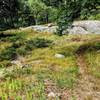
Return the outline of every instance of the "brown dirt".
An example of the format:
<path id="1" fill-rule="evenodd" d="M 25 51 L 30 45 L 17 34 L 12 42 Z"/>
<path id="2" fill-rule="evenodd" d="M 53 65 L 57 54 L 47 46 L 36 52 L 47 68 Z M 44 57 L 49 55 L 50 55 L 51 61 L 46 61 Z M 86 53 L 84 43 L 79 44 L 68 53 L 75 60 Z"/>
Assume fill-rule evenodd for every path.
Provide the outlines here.
<path id="1" fill-rule="evenodd" d="M 77 96 L 77 100 L 100 100 L 100 85 L 99 87 L 100 81 L 97 79 L 93 77 L 95 76 L 90 75 L 88 71 L 88 65 L 85 59 L 84 54 L 85 53 L 81 52 L 80 53 L 76 55 L 77 61 L 77 63 L 79 67 L 80 79 L 78 81 L 78 85 L 74 91 L 72 92 L 76 93 L 73 95 Z"/>
<path id="2" fill-rule="evenodd" d="M 77 81 L 77 86 L 75 86 L 75 88 L 73 90 L 59 89 L 59 87 L 55 86 L 57 85 L 52 83 L 54 82 L 46 81 L 45 82 L 46 86 L 45 90 L 47 95 L 50 92 L 54 92 L 55 94 L 59 93 L 59 99 L 60 100 L 100 100 L 100 80 L 96 78 L 92 75 L 89 72 L 88 66 L 89 67 L 84 55 L 86 50 L 88 49 L 88 45 L 86 45 L 84 49 L 84 47 L 79 49 L 76 53 L 76 58 L 77 64 L 79 68 L 79 77 L 78 75 L 79 79 Z M 58 99 L 49 99 L 52 100 L 58 100 Z"/>
<path id="3" fill-rule="evenodd" d="M 77 81 L 77 85 L 74 89 L 69 92 L 68 90 L 63 91 L 62 95 L 62 99 L 60 100 L 100 100 L 100 80 L 95 78 L 95 77 L 89 74 L 88 69 L 88 65 L 85 59 L 84 54 L 85 53 L 81 52 L 77 54 L 76 53 L 77 64 L 79 68 L 79 75 L 80 75 L 78 80 Z"/>

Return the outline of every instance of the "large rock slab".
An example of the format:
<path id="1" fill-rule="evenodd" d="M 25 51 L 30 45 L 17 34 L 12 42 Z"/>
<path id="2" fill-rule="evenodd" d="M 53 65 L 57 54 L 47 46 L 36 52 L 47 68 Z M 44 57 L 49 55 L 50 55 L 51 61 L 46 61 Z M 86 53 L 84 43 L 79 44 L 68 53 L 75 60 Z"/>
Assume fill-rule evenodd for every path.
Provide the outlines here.
<path id="1" fill-rule="evenodd" d="M 81 33 L 82 32 L 78 32 L 82 30 L 83 32 L 87 31 L 87 33 L 95 33 L 100 34 L 100 21 L 93 20 L 95 21 L 91 20 L 88 20 L 84 21 L 77 21 L 73 23 L 73 27 L 72 30 L 75 29 L 77 34 L 77 32 Z M 75 28 L 75 27 L 78 29 L 77 31 Z M 80 29 L 80 27 L 81 27 L 81 28 Z"/>
<path id="2" fill-rule="evenodd" d="M 32 26 L 32 29 L 39 32 L 43 32 L 54 33 L 56 32 L 57 26 L 51 26 L 39 25 L 35 25 L 37 26 Z"/>
<path id="3" fill-rule="evenodd" d="M 89 34 L 90 32 L 79 26 L 76 26 L 74 27 L 65 31 L 65 35 L 67 32 L 68 31 L 69 34 Z"/>
<path id="4" fill-rule="evenodd" d="M 63 34 L 69 34 L 67 33 L 72 34 L 89 34 L 93 33 L 100 34 L 100 21 L 94 20 L 87 20 L 85 21 L 77 21 L 73 22 L 73 24 L 71 28 L 67 29 L 64 31 L 63 30 Z M 57 31 L 58 26 L 57 26 L 53 24 L 50 24 L 46 25 L 40 25 L 30 26 L 26 28 L 20 28 L 23 30 L 27 29 L 31 29 L 38 32 L 43 32 L 52 33 L 56 33 Z"/>

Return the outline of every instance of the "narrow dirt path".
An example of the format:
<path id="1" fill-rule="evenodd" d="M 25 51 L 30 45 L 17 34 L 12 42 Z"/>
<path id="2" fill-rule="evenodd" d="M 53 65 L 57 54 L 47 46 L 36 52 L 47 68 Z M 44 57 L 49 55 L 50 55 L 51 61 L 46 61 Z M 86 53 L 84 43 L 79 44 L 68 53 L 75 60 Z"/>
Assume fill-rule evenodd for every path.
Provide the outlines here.
<path id="1" fill-rule="evenodd" d="M 84 53 L 78 53 L 80 54 L 76 54 L 77 66 L 78 64 L 79 70 L 79 78 L 77 84 L 77 86 L 72 90 L 65 90 L 67 89 L 63 90 L 60 90 L 54 83 L 47 80 L 45 82 L 46 88 L 45 86 L 46 90 L 46 94 L 50 94 L 48 95 L 52 97 L 53 96 L 55 97 L 51 99 L 47 99 L 49 100 L 58 100 L 57 97 L 61 100 L 100 100 L 100 88 L 98 89 L 96 88 L 99 88 L 95 86 L 98 84 L 100 84 L 100 81 L 96 80 L 93 76 L 88 73 L 88 66 L 86 61 L 85 60 Z"/>
<path id="2" fill-rule="evenodd" d="M 79 68 L 79 74 L 78 78 L 79 77 L 77 81 L 77 84 L 73 90 L 65 90 L 67 89 L 63 90 L 59 89 L 56 85 L 52 84 L 48 81 L 45 81 L 46 87 L 46 92 L 47 94 L 51 92 L 52 90 L 54 94 L 51 93 L 51 97 L 53 95 L 55 98 L 55 95 L 60 98 L 59 99 L 60 100 L 100 100 L 100 80 L 95 78 L 94 76 L 89 73 L 89 69 L 90 65 L 89 67 L 87 60 L 86 62 L 85 54 L 85 50 L 86 52 L 89 47 L 87 44 L 86 47 L 82 46 L 76 53 L 75 55 L 76 57 L 76 61 Z M 60 96 L 56 95 L 56 93 L 60 93 L 60 95 L 58 95 Z M 49 99 L 52 100 L 58 100 L 58 99 Z M 49 83 L 51 84 L 48 84 Z"/>
<path id="3" fill-rule="evenodd" d="M 94 78 L 93 76 L 89 74 L 88 69 L 88 65 L 85 59 L 84 54 L 86 52 L 81 52 L 76 54 L 76 58 L 77 64 L 79 68 L 79 77 L 78 75 L 79 79 L 77 81 L 77 86 L 72 90 L 71 91 L 67 90 L 63 92 L 61 100 L 100 100 L 100 86 L 98 87 L 97 87 L 100 83 L 100 81 L 99 80 Z"/>
<path id="4" fill-rule="evenodd" d="M 79 75 L 80 79 L 78 81 L 78 85 L 74 91 L 73 92 L 74 95 L 76 95 L 78 100 L 100 100 L 100 89 L 97 89 L 96 91 L 96 84 L 100 84 L 100 80 L 99 82 L 95 82 L 97 81 L 93 76 L 88 73 L 88 66 L 84 56 L 84 52 L 80 52 L 78 55 L 78 52 L 76 56 L 77 60 L 77 63 L 79 67 L 79 69 L 80 77 Z"/>

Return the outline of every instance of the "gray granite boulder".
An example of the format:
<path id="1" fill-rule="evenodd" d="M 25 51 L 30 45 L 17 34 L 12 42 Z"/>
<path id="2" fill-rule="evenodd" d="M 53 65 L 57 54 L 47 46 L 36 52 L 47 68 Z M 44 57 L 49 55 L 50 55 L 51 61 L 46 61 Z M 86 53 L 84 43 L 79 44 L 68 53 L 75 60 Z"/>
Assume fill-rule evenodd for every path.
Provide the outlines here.
<path id="1" fill-rule="evenodd" d="M 87 31 L 87 33 L 93 33 L 100 34 L 100 21 L 96 21 L 95 19 L 95 21 L 91 20 L 87 20 L 85 21 L 77 21 L 73 23 L 73 28 L 77 27 L 79 31 L 82 30 L 83 32 Z M 80 27 L 81 27 L 81 28 L 80 29 Z M 76 32 L 77 34 L 77 31 Z"/>
<path id="2" fill-rule="evenodd" d="M 55 57 L 58 58 L 65 58 L 65 56 L 61 54 L 55 54 Z"/>
<path id="3" fill-rule="evenodd" d="M 69 34 L 88 34 L 90 33 L 83 28 L 79 26 L 75 27 L 77 26 L 73 27 L 74 28 L 70 29 L 67 30 Z"/>
<path id="4" fill-rule="evenodd" d="M 88 20 L 84 21 L 75 21 L 72 26 L 71 28 L 67 29 L 64 31 L 63 30 L 63 34 L 68 34 L 66 33 L 73 34 L 89 34 L 93 33 L 100 34 L 100 21 L 92 20 Z M 58 31 L 56 29 L 59 27 L 53 24 L 49 24 L 47 25 L 40 25 L 30 26 L 26 28 L 20 28 L 23 30 L 27 29 L 31 29 L 38 32 L 46 32 L 51 33 L 55 33 Z"/>
<path id="5" fill-rule="evenodd" d="M 57 26 L 51 26 L 47 25 L 49 26 L 41 25 L 35 25 L 37 26 L 32 26 L 32 29 L 39 32 L 43 32 L 54 33 L 56 32 Z"/>

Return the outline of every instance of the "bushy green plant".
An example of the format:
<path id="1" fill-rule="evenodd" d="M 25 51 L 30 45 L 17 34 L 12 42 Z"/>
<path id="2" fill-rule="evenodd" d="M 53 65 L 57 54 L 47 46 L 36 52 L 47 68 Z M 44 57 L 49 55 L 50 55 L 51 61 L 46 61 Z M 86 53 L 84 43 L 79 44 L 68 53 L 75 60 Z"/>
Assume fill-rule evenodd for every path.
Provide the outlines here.
<path id="1" fill-rule="evenodd" d="M 24 56 L 29 52 L 24 48 L 26 47 L 22 47 L 20 48 L 19 48 L 15 51 L 20 55 Z"/>
<path id="2" fill-rule="evenodd" d="M 34 47 L 34 40 L 31 40 L 27 41 L 25 48 L 25 49 L 29 51 L 33 49 Z"/>
<path id="3" fill-rule="evenodd" d="M 62 2 L 59 8 L 59 15 L 57 23 L 59 28 L 58 29 L 58 33 L 56 34 L 61 35 L 62 35 L 63 31 L 69 28 L 69 26 L 71 26 L 73 21 L 81 17 L 83 17 L 80 19 L 88 19 L 91 14 L 95 14 L 95 12 L 99 13 L 99 5 L 100 1 L 98 0 L 62 0 Z"/>
<path id="4" fill-rule="evenodd" d="M 84 44 L 79 46 L 79 47 L 76 51 L 76 53 L 83 53 L 87 51 L 96 50 L 100 50 L 100 42 L 98 41 L 91 41 L 93 42 L 84 43 Z"/>
<path id="5" fill-rule="evenodd" d="M 16 33 L 11 34 L 13 33 L 2 34 L 4 35 L 0 37 L 0 40 L 6 42 L 18 42 L 19 41 L 24 42 L 26 34 L 27 33 L 21 32 L 14 32 Z"/>
<path id="6" fill-rule="evenodd" d="M 94 45 L 94 48 L 98 50 L 100 50 L 100 42 L 96 42 Z"/>
<path id="7" fill-rule="evenodd" d="M 95 14 L 97 15 L 91 15 L 89 18 L 89 20 L 100 20 L 100 14 Z"/>
<path id="8" fill-rule="evenodd" d="M 35 38 L 34 41 L 34 46 L 38 48 L 47 47 L 51 44 L 51 41 L 43 38 Z"/>
<path id="9" fill-rule="evenodd" d="M 15 67 L 12 71 L 6 70 L 5 69 L 4 79 L 9 79 L 7 78 L 12 79 L 22 76 L 27 75 L 32 75 L 33 74 L 32 67 L 29 66 L 25 68 L 16 68 L 16 65 Z M 20 66 L 19 65 L 19 67 L 20 67 Z"/>
<path id="10" fill-rule="evenodd" d="M 17 35 L 13 34 L 5 33 L 0 33 L 0 40 L 5 42 L 8 41 L 10 40 L 8 39 L 15 37 Z"/>
<path id="11" fill-rule="evenodd" d="M 1 52 L 0 56 L 0 60 L 12 60 L 16 58 L 17 57 L 16 50 L 16 49 L 12 47 L 8 47 L 2 52 Z"/>
<path id="12" fill-rule="evenodd" d="M 13 48 L 20 48 L 23 44 L 20 42 L 14 42 L 12 45 Z"/>
<path id="13" fill-rule="evenodd" d="M 17 32 L 15 33 L 16 35 L 9 38 L 10 43 L 11 42 L 22 41 L 26 40 L 25 39 L 26 33 L 22 32 Z"/>
<path id="14" fill-rule="evenodd" d="M 22 38 L 20 37 L 16 35 L 17 36 L 10 37 L 9 40 L 11 42 L 15 42 L 19 40 L 20 39 Z"/>
<path id="15" fill-rule="evenodd" d="M 34 38 L 34 39 L 27 41 L 26 46 L 27 51 L 28 50 L 32 50 L 34 48 L 41 48 L 51 46 L 49 45 L 53 42 L 52 41 L 42 38 Z"/>
<path id="16" fill-rule="evenodd" d="M 13 42 L 13 44 L 9 47 L 8 47 L 3 51 L 1 53 L 0 59 L 3 60 L 12 60 L 16 58 L 17 56 L 17 54 L 24 56 L 25 55 L 34 48 L 41 48 L 50 46 L 52 42 L 53 41 L 42 38 L 36 38 L 26 41 L 21 40 L 21 37 L 19 42 L 19 40 L 16 40 L 19 38 L 15 37 L 17 38 L 11 38 L 14 39 Z"/>

